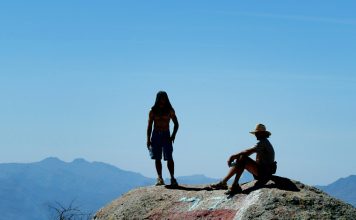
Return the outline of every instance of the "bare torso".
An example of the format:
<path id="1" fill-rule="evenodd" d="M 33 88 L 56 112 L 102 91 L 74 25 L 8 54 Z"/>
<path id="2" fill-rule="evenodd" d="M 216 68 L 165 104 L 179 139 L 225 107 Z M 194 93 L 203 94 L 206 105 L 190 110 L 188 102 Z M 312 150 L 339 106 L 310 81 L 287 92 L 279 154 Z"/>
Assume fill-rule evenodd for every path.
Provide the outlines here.
<path id="1" fill-rule="evenodd" d="M 171 128 L 169 127 L 170 121 L 171 119 L 174 114 L 174 112 L 172 111 L 165 115 L 157 115 L 152 112 L 150 113 L 150 117 L 152 117 L 154 130 L 161 131 L 167 131 Z"/>
<path id="2" fill-rule="evenodd" d="M 155 131 L 169 131 L 170 129 L 170 120 L 172 120 L 174 124 L 174 128 L 171 137 L 172 142 L 174 142 L 175 137 L 178 130 L 179 124 L 174 110 L 172 110 L 168 113 L 164 114 L 154 114 L 152 110 L 151 110 L 149 114 L 148 126 L 147 131 L 147 146 L 150 146 L 151 142 L 150 142 L 152 130 L 152 126 Z"/>

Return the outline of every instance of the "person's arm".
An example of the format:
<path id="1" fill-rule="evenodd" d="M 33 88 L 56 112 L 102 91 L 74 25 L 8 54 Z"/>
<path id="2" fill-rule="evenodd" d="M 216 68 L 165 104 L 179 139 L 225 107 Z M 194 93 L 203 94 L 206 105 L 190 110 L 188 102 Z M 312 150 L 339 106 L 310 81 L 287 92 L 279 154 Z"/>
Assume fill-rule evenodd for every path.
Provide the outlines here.
<path id="1" fill-rule="evenodd" d="M 151 145 L 151 137 L 153 122 L 153 114 L 152 109 L 149 113 L 148 125 L 147 130 L 147 147 L 150 147 Z"/>
<path id="2" fill-rule="evenodd" d="M 171 136 L 171 140 L 174 144 L 174 141 L 176 136 L 177 130 L 178 132 L 179 125 L 177 117 L 174 111 L 172 109 L 170 116 L 171 114 L 171 118 L 174 124 L 174 127 L 173 132 Z"/>
<path id="3" fill-rule="evenodd" d="M 249 156 L 254 153 L 256 153 L 256 147 L 252 147 L 252 148 L 247 149 L 236 154 L 230 156 L 230 157 L 227 162 L 228 162 L 228 165 L 230 165 L 232 161 L 233 161 L 240 158 L 241 155 L 248 156 Z"/>

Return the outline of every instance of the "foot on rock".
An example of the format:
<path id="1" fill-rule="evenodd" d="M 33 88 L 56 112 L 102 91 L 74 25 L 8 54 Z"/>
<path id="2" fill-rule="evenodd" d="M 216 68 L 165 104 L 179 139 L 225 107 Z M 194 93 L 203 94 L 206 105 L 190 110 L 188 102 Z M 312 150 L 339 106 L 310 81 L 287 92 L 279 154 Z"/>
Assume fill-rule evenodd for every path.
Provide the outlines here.
<path id="1" fill-rule="evenodd" d="M 211 188 L 216 190 L 220 190 L 224 189 L 222 190 L 228 189 L 227 183 L 222 181 L 220 182 L 215 184 L 211 184 L 210 187 Z"/>
<path id="2" fill-rule="evenodd" d="M 240 185 L 236 184 L 234 184 L 224 193 L 227 195 L 234 195 L 242 192 L 242 187 L 241 189 Z"/>
<path id="3" fill-rule="evenodd" d="M 178 186 L 178 184 L 176 179 L 175 178 L 171 178 L 171 185 L 169 185 L 173 188 L 179 187 Z"/>
<path id="4" fill-rule="evenodd" d="M 158 186 L 165 185 L 164 181 L 160 176 L 159 178 L 158 176 L 157 181 L 155 185 Z"/>

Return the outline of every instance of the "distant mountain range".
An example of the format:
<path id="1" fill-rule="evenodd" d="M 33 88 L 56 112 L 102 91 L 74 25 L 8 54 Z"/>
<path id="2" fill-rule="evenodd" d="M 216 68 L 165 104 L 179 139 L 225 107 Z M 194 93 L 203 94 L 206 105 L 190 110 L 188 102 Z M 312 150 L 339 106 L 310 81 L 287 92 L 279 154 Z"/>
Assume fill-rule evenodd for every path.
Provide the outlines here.
<path id="1" fill-rule="evenodd" d="M 95 212 L 109 202 L 130 190 L 137 187 L 151 185 L 155 183 L 155 179 L 145 177 L 138 173 L 123 170 L 111 165 L 100 162 L 89 162 L 83 159 L 77 159 L 69 163 L 60 160 L 52 157 L 33 163 L 12 163 L 0 164 L 0 219 L 33 220 L 45 220 L 52 219 L 51 210 L 48 206 L 56 206 L 56 201 L 66 207 L 72 202 L 86 213 Z M 184 184 L 206 184 L 218 181 L 217 179 L 209 178 L 203 175 L 194 175 L 192 176 L 178 177 L 178 182 Z M 169 184 L 171 182 L 167 179 L 165 183 Z"/>
<path id="2" fill-rule="evenodd" d="M 345 178 L 341 178 L 338 180 L 326 186 L 315 186 L 318 188 L 329 194 L 334 197 L 344 201 L 356 207 L 356 175 L 349 175 L 351 176 Z"/>
<path id="3" fill-rule="evenodd" d="M 89 162 L 83 159 L 77 159 L 69 163 L 60 160 L 52 157 L 33 163 L 6 163 L 0 164 L 0 219 L 33 220 L 48 220 L 53 219 L 53 211 L 48 207 L 53 206 L 57 203 L 67 206 L 72 202 L 81 209 L 85 213 L 95 212 L 99 209 L 128 191 L 137 187 L 151 185 L 155 183 L 155 179 L 145 177 L 138 173 L 123 170 L 111 165 L 100 162 Z M 350 176 L 327 186 L 319 186 L 320 189 L 355 206 L 356 196 L 356 176 Z M 207 184 L 215 182 L 219 180 L 202 175 L 177 177 L 179 184 Z M 253 178 L 249 175 L 243 175 L 240 183 L 247 182 Z M 169 178 L 165 182 L 169 184 Z"/>
<path id="4" fill-rule="evenodd" d="M 125 171 L 110 165 L 104 163 L 96 162 L 90 163 L 82 159 L 77 159 L 70 163 L 64 162 L 56 158 L 48 158 L 44 160 L 36 163 L 20 164 L 12 163 L 4 164 L 0 164 L 0 207 L 1 219 L 32 220 L 46 220 L 50 219 L 50 210 L 49 206 L 54 206 L 56 201 L 65 206 L 69 205 L 72 201 L 85 212 L 94 212 L 100 207 L 131 189 L 136 187 L 148 185 L 153 183 L 153 179 L 147 178 L 137 173 Z"/>

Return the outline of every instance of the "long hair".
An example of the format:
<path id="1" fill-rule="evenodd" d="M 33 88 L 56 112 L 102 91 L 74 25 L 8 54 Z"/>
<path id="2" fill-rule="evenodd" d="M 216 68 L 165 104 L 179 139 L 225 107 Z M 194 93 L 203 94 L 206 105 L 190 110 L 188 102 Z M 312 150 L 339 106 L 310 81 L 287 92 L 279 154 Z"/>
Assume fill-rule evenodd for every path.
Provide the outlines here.
<path id="1" fill-rule="evenodd" d="M 172 110 L 174 110 L 169 100 L 167 93 L 164 91 L 159 91 L 156 96 L 155 104 L 152 107 L 152 111 L 156 114 L 167 114 Z M 159 103 L 161 99 L 165 99 L 165 106 L 162 108 L 160 108 Z"/>

